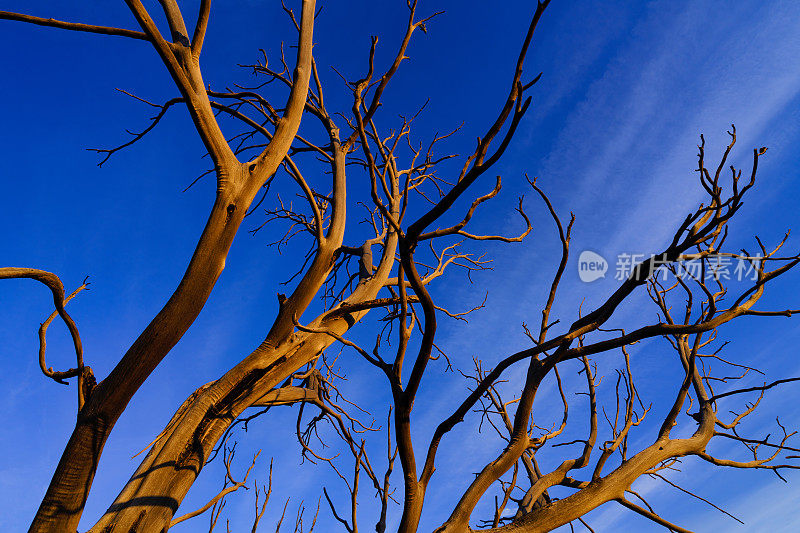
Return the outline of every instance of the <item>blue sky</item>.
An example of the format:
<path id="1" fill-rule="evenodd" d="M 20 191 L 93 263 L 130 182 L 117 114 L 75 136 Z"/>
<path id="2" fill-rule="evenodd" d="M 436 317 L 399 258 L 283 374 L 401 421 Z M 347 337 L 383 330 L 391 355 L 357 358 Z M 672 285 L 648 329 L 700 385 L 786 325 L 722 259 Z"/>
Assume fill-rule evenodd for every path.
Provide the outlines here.
<path id="1" fill-rule="evenodd" d="M 759 168 L 760 183 L 734 224 L 738 241 L 749 243 L 755 232 L 773 242 L 797 224 L 800 97 L 800 4 L 793 1 L 700 1 L 602 2 L 553 0 L 537 34 L 526 72 L 545 74 L 534 91 L 534 104 L 498 170 L 505 182 L 501 197 L 475 221 L 475 231 L 519 222 L 505 210 L 525 188 L 522 172 L 537 176 L 560 212 L 577 214 L 573 251 L 593 249 L 613 263 L 617 253 L 651 253 L 662 245 L 678 222 L 702 200 L 693 170 L 699 133 L 705 133 L 712 161 L 723 151 L 729 123 L 736 123 L 740 141 L 733 162 L 747 166 L 753 146 L 770 147 Z M 87 147 L 106 147 L 126 139 L 124 129 L 141 129 L 152 110 L 113 90 L 120 87 L 155 101 L 175 96 L 167 76 L 148 44 L 0 21 L 3 117 L 0 216 L 3 232 L 0 257 L 2 265 L 39 267 L 59 274 L 70 291 L 88 274 L 93 286 L 69 307 L 82 332 L 88 362 L 102 378 L 164 302 L 180 278 L 213 198 L 213 182 L 204 180 L 184 194 L 180 191 L 206 168 L 201 146 L 184 112 L 176 110 L 142 143 L 116 155 L 101 169 Z M 216 378 L 262 339 L 274 316 L 276 284 L 295 268 L 290 252 L 277 261 L 268 235 L 241 232 L 219 283 L 199 320 L 136 396 L 107 444 L 83 524 L 98 518 L 137 463 L 129 458 L 153 439 L 183 399 L 201 384 Z M 410 112 L 431 98 L 418 128 L 427 135 L 466 123 L 449 148 L 464 154 L 498 109 L 532 3 L 515 1 L 490 10 L 480 1 L 438 2 L 421 2 L 423 12 L 447 9 L 412 46 L 409 61 L 385 97 L 387 126 L 396 112 Z M 0 285 L 0 355 L 6 368 L 0 377 L 0 406 L 8 418 L 0 438 L 0 529 L 16 531 L 28 526 L 71 429 L 75 406 L 74 390 L 45 380 L 38 371 L 36 327 L 51 311 L 47 292 L 29 281 L 7 281 Z M 465 365 L 474 354 L 490 361 L 527 345 L 519 323 L 536 322 L 558 251 L 550 220 L 530 194 L 526 196 L 535 231 L 522 245 L 486 247 L 495 258 L 495 271 L 478 274 L 478 286 L 465 285 L 459 275 L 444 279 L 436 291 L 451 308 L 473 307 L 491 286 L 487 306 L 466 326 L 445 322 L 439 343 Z M 206 81 L 217 87 L 250 78 L 235 64 L 256 60 L 259 47 L 274 55 L 281 39 L 293 38 L 276 2 L 250 0 L 216 5 L 202 60 Z M 746 521 L 740 531 L 789 531 L 800 491 L 765 472 L 712 471 L 688 461 L 679 479 Z M 370 34 L 380 35 L 379 63 L 393 53 L 406 2 L 326 4 L 316 31 L 316 61 L 354 75 L 363 69 Z M 244 467 L 251 449 L 276 458 L 275 491 L 264 524 L 268 530 L 291 495 L 290 514 L 302 497 L 313 514 L 319 480 L 335 490 L 340 483 L 325 466 L 298 469 L 299 453 L 291 438 L 295 411 L 286 409 L 254 424 L 237 452 Z M 469 420 L 444 442 L 439 468 L 429 493 L 423 528 L 440 523 L 457 493 L 484 459 L 497 452 L 484 437 L 473 438 L 474 422 Z M 800 372 L 795 350 L 800 333 L 796 322 L 778 318 L 727 330 L 733 350 L 751 350 L 770 379 Z M 738 523 L 663 486 L 644 480 L 639 487 L 668 518 L 692 530 L 737 530 Z M 135 27 L 124 6 L 8 0 L 2 9 L 83 22 Z M 414 416 L 420 445 L 465 386 L 463 379 L 438 375 L 424 384 Z M 612 274 L 589 285 L 578 281 L 574 254 L 553 314 L 568 323 L 584 298 L 587 306 L 600 301 L 617 286 Z M 345 351 L 350 388 L 384 420 L 385 389 L 381 377 Z M 641 390 L 663 391 L 660 343 L 638 345 L 634 353 Z M 752 428 L 757 434 L 773 431 L 771 412 L 800 424 L 797 386 L 768 397 L 764 414 Z M 657 527 L 609 503 L 587 518 L 598 532 L 630 527 L 647 532 Z M 49 340 L 49 363 L 58 367 L 71 363 L 66 330 L 54 323 Z M 203 502 L 222 479 L 212 465 L 185 500 L 187 512 Z M 253 494 L 235 494 L 227 505 L 235 531 L 250 520 Z M 765 304 L 793 308 L 800 280 L 794 276 L 765 298 Z M 635 298 L 620 310 L 619 322 L 641 320 L 644 298 Z M 332 103 L 348 105 L 334 73 L 323 72 Z M 365 491 L 362 528 L 373 524 L 371 499 Z M 555 404 L 543 392 L 540 410 Z M 319 518 L 327 525 L 331 513 L 323 506 Z M 364 327 L 354 338 L 369 338 Z"/>

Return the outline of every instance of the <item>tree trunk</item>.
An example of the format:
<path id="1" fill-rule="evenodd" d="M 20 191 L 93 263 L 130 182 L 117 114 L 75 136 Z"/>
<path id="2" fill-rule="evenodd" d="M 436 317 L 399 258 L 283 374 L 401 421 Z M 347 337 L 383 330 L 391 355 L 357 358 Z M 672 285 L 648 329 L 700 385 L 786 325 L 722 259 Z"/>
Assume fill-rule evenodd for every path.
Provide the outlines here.
<path id="1" fill-rule="evenodd" d="M 175 512 L 202 469 L 210 453 L 231 423 L 245 410 L 300 368 L 311 361 L 335 341 L 335 337 L 326 333 L 296 332 L 282 342 L 274 342 L 271 335 L 254 351 L 217 381 L 203 388 L 195 398 L 190 398 L 186 409 L 180 408 L 167 427 L 174 426 L 152 448 L 137 470 L 102 518 L 91 528 L 90 533 L 161 531 L 166 530 Z M 374 299 L 387 280 L 393 263 L 397 237 L 391 234 L 383 252 L 381 261 L 374 275 L 359 285 L 345 302 L 350 305 Z M 364 310 L 333 318 L 319 317 L 309 326 L 341 336 L 368 312 Z M 322 280 L 328 275 L 324 271 Z"/>
<path id="2" fill-rule="evenodd" d="M 136 391 L 192 324 L 202 309 L 225 265 L 225 259 L 244 215 L 245 206 L 237 207 L 226 195 L 220 195 L 216 200 L 205 228 L 182 280 L 168 302 L 144 330 L 111 373 L 88 396 L 43 500 L 30 528 L 31 533 L 56 531 L 60 533 L 76 531 L 104 444 L 114 425 Z"/>

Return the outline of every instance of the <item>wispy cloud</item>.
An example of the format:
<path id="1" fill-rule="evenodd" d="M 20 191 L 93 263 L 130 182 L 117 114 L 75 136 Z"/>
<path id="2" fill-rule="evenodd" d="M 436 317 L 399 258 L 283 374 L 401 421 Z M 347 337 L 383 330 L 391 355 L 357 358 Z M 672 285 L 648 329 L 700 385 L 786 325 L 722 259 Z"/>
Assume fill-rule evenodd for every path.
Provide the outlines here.
<path id="1" fill-rule="evenodd" d="M 694 171 L 699 133 L 707 131 L 708 153 L 714 159 L 729 141 L 724 131 L 736 123 L 740 149 L 732 161 L 737 165 L 748 166 L 752 147 L 785 140 L 795 126 L 777 121 L 800 92 L 800 63 L 796 59 L 800 44 L 800 3 L 780 2 L 743 2 L 726 6 L 726 17 L 715 16 L 720 6 L 711 2 L 652 2 L 645 16 L 630 30 L 630 34 L 564 121 L 550 150 L 536 172 L 544 186 L 553 192 L 558 208 L 574 210 L 579 218 L 573 251 L 585 247 L 608 252 L 655 252 L 671 235 L 674 226 L 703 200 Z M 531 273 L 548 256 L 541 251 L 546 224 L 542 223 L 536 247 L 529 249 L 497 277 L 493 298 L 503 312 L 478 319 L 480 333 L 453 335 L 442 340 L 462 361 L 479 351 L 490 358 L 519 349 L 519 319 L 536 320 L 537 309 L 527 306 L 541 295 L 549 280 Z M 607 279 L 602 287 L 590 287 L 565 278 L 562 300 L 575 308 L 590 291 L 600 295 L 614 283 Z M 607 505 L 593 514 L 593 524 L 606 531 L 630 513 L 626 510 Z M 587 64 L 580 47 L 562 51 L 561 62 Z M 447 488 L 431 495 L 452 500 L 456 483 L 438 479 Z M 478 442 L 460 442 L 459 455 L 479 454 Z M 446 409 L 431 407 L 419 423 L 429 425 Z M 648 481 L 639 484 L 639 490 L 656 495 L 661 491 L 659 483 Z M 594 40 L 588 53 L 595 59 L 605 43 Z M 617 38 L 616 29 L 603 34 L 606 39 Z M 522 377 L 513 371 L 509 379 L 518 382 Z M 554 391 L 542 391 L 544 399 Z M 453 390 L 464 384 L 452 383 Z M 490 343 L 484 336 L 490 331 Z"/>

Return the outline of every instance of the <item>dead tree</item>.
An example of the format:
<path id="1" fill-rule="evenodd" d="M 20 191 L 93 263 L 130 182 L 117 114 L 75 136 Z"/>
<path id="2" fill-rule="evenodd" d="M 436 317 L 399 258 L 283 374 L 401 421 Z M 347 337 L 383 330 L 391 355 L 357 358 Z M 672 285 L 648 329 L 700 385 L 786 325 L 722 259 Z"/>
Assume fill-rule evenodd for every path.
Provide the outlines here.
<path id="1" fill-rule="evenodd" d="M 672 530 L 686 531 L 662 517 L 634 492 L 631 483 L 646 475 L 671 483 L 664 473 L 686 456 L 722 466 L 780 471 L 797 466 L 784 460 L 793 434 L 779 424 L 782 435 L 775 440 L 741 436 L 736 426 L 755 411 L 765 391 L 797 379 L 790 377 L 755 387 L 732 389 L 728 384 L 756 369 L 747 359 L 736 361 L 721 356 L 723 326 L 737 318 L 791 315 L 794 310 L 758 310 L 756 304 L 772 282 L 798 265 L 800 255 L 779 255 L 785 240 L 770 248 L 758 241 L 759 254 L 725 250 L 729 223 L 755 185 L 757 166 L 766 149 L 756 149 L 747 176 L 726 164 L 736 142 L 735 128 L 717 167 L 708 170 L 701 141 L 697 175 L 708 200 L 676 227 L 671 242 L 640 263 L 607 300 L 566 327 L 549 317 L 568 261 L 574 216 L 566 223 L 534 179 L 528 182 L 553 219 L 562 246 L 537 332 L 527 330 L 531 345 L 488 366 L 476 358 L 468 371 L 462 361 L 452 361 L 436 345 L 437 319 L 465 315 L 435 303 L 435 281 L 451 270 L 482 271 L 489 260 L 468 250 L 470 241 L 521 242 L 532 226 L 519 198 L 520 233 L 513 235 L 480 235 L 466 229 L 475 214 L 501 191 L 501 178 L 486 192 L 484 180 L 509 147 L 527 110 L 538 78 L 525 75 L 525 58 L 549 0 L 537 2 L 497 115 L 452 176 L 446 163 L 458 157 L 441 149 L 456 131 L 421 142 L 411 132 L 420 111 L 402 117 L 389 131 L 377 123 L 385 91 L 404 62 L 411 38 L 439 13 L 420 16 L 416 0 L 410 0 L 404 34 L 388 67 L 376 61 L 377 38 L 373 38 L 361 78 L 342 77 L 351 105 L 347 113 L 329 109 L 312 52 L 315 0 L 303 0 L 299 14 L 284 8 L 298 33 L 295 58 L 271 67 L 266 57 L 246 67 L 260 79 L 255 85 L 214 91 L 203 82 L 199 60 L 210 15 L 210 0 L 201 0 L 197 26 L 190 35 L 176 0 L 159 1 L 171 35 L 162 35 L 148 10 L 137 0 L 126 0 L 140 30 L 95 26 L 0 11 L 0 19 L 141 40 L 155 47 L 180 96 L 153 105 L 158 112 L 149 126 L 120 147 L 99 150 L 104 160 L 152 131 L 170 107 L 185 106 L 212 162 L 217 185 L 214 205 L 191 260 L 172 297 L 105 378 L 97 381 L 83 358 L 79 332 L 64 306 L 83 286 L 67 298 L 57 275 L 30 268 L 0 268 L 0 278 L 30 278 L 45 284 L 53 293 L 56 311 L 40 328 L 42 373 L 53 380 L 77 380 L 78 412 L 75 428 L 29 531 L 76 531 L 105 441 L 136 391 L 192 325 L 222 272 L 234 236 L 261 193 L 268 199 L 265 224 L 281 224 L 276 245 L 303 237 L 311 244 L 307 255 L 299 259 L 291 293 L 278 295 L 278 312 L 263 342 L 217 379 L 201 386 L 179 407 L 112 504 L 90 531 L 160 531 L 210 510 L 210 529 L 216 525 L 228 496 L 246 486 L 249 470 L 239 480 L 231 471 L 231 432 L 257 415 L 268 421 L 270 408 L 280 405 L 298 405 L 297 438 L 303 456 L 330 464 L 347 486 L 350 504 L 344 511 L 322 490 L 333 520 L 352 533 L 358 530 L 360 482 L 366 482 L 379 502 L 377 531 L 386 531 L 388 514 L 397 511 L 400 532 L 418 531 L 429 484 L 448 473 L 435 474 L 438 449 L 448 445 L 447 434 L 474 412 L 503 439 L 495 457 L 471 481 L 438 531 L 465 532 L 477 526 L 494 531 L 545 531 L 574 522 L 604 503 L 615 502 Z M 646 447 L 636 449 L 627 443 L 650 411 L 635 384 L 629 346 L 648 338 L 666 340 L 684 371 L 667 403 L 671 407 Z M 392 397 L 384 430 L 360 421 L 339 385 L 337 363 L 326 350 L 336 343 L 353 350 L 373 366 Z M 423 447 L 412 439 L 412 409 L 430 400 L 418 395 L 431 361 L 441 358 L 464 374 L 469 388 Z M 176 518 L 175 512 L 202 469 L 221 452 L 227 473 L 223 490 L 202 507 Z M 59 372 L 45 365 L 46 328 L 56 315 L 65 321 L 74 340 L 76 366 Z M 660 319 L 641 327 L 605 329 L 621 304 L 637 291 L 649 293 Z M 562 423 L 548 428 L 533 423 L 536 394 L 547 379 L 556 379 L 563 407 Z M 583 439 L 560 441 L 571 418 L 564 372 L 581 375 Z M 315 427 L 329 422 L 352 461 L 351 470 L 314 448 Z M 745 261 L 756 274 L 747 287 L 728 287 L 712 266 L 721 258 Z M 372 310 L 379 312 L 386 327 L 376 333 L 374 348 L 363 348 L 346 336 Z M 614 375 L 613 406 L 602 406 L 596 362 L 616 357 L 622 362 Z M 706 450 L 711 439 L 735 440 L 753 454 L 747 462 L 715 456 Z M 301 206 L 269 193 L 269 185 L 278 173 L 295 181 Z M 271 494 L 272 475 L 256 495 L 255 532 Z M 347 208 L 363 210 L 369 231 L 347 226 Z M 477 506 L 497 491 L 492 516 L 475 517 Z M 749 394 L 758 398 L 730 418 L 723 413 Z M 710 360 L 742 371 L 733 377 L 711 371 Z M 368 184 L 367 200 L 354 206 L 352 199 L 356 184 Z M 545 454 L 564 458 L 555 470 L 543 469 L 539 460 Z M 276 104 L 263 88 L 283 87 L 286 104 Z M 226 138 L 219 124 L 224 118 L 237 125 L 237 133 Z M 299 512 L 294 530 L 313 529 L 318 517 L 304 521 Z M 675 426 L 692 427 L 690 437 L 672 437 Z M 521 388 L 513 389 L 506 377 L 525 376 Z M 323 311 L 309 318 L 306 311 L 320 299 Z M 555 487 L 572 491 L 560 500 L 550 496 Z M 369 455 L 377 446 L 384 458 L 380 467 Z M 687 272 L 688 261 L 701 265 L 699 272 Z M 316 133 L 299 135 L 300 122 Z"/>

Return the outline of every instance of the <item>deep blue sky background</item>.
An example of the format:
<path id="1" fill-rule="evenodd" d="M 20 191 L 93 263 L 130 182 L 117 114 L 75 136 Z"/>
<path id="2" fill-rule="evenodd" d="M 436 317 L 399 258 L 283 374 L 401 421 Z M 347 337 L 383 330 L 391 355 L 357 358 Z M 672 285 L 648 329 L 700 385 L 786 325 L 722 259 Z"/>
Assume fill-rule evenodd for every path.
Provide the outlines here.
<path id="1" fill-rule="evenodd" d="M 498 169 L 506 181 L 502 197 L 476 221 L 475 231 L 519 223 L 508 214 L 517 194 L 526 193 L 522 172 L 537 176 L 560 212 L 577 214 L 573 258 L 554 314 L 569 323 L 582 299 L 590 307 L 615 288 L 613 274 L 588 286 L 578 281 L 574 262 L 580 249 L 592 249 L 612 260 L 617 253 L 653 253 L 669 238 L 672 228 L 702 199 L 694 170 L 697 138 L 705 132 L 711 161 L 723 150 L 729 123 L 736 123 L 740 136 L 734 163 L 748 165 L 752 146 L 770 147 L 760 167 L 760 183 L 734 225 L 736 243 L 751 245 L 755 232 L 772 242 L 797 223 L 800 97 L 800 4 L 793 1 L 553 1 L 538 30 L 526 73 L 545 72 L 519 134 Z M 69 292 L 88 274 L 93 286 L 69 307 L 82 332 L 87 361 L 102 378 L 166 300 L 180 278 L 213 198 L 213 180 L 204 180 L 184 194 L 180 191 L 206 168 L 201 145 L 183 110 L 172 110 L 157 130 L 138 145 L 116 155 L 101 169 L 85 147 L 107 147 L 126 140 L 124 129 L 142 129 L 152 110 L 113 90 L 120 87 L 157 102 L 175 95 L 168 77 L 147 43 L 0 21 L 2 136 L 0 216 L 0 265 L 40 267 L 60 275 Z M 276 285 L 297 267 L 291 253 L 278 260 L 269 235 L 241 232 L 219 283 L 198 321 L 133 400 L 108 443 L 85 515 L 85 528 L 100 515 L 137 464 L 129 458 L 152 440 L 184 398 L 200 384 L 216 378 L 261 341 L 274 317 Z M 532 9 L 531 2 L 422 2 L 422 13 L 446 9 L 412 45 L 407 63 L 386 95 L 385 127 L 431 98 L 418 130 L 423 137 L 466 124 L 449 147 L 465 154 L 496 113 Z M 0 378 L 0 408 L 7 418 L 0 436 L 0 530 L 24 530 L 35 510 L 72 427 L 75 407 L 74 386 L 64 388 L 43 378 L 38 369 L 36 327 L 52 310 L 48 292 L 31 281 L 7 281 L 0 285 L 0 354 L 5 368 Z M 469 308 L 482 300 L 484 284 L 491 289 L 487 306 L 467 326 L 447 323 L 440 342 L 465 367 L 473 354 L 490 361 L 527 345 L 519 323 L 537 321 L 557 250 L 548 216 L 527 194 L 535 232 L 523 245 L 486 247 L 496 257 L 495 271 L 480 274 L 473 288 L 457 276 L 443 280 L 437 291 L 451 307 Z M 260 47 L 274 58 L 282 39 L 294 39 L 277 3 L 251 0 L 216 4 L 202 59 L 206 82 L 216 87 L 251 79 L 236 64 L 255 60 Z M 405 1 L 326 3 L 316 31 L 316 60 L 354 76 L 363 71 L 370 34 L 380 35 L 379 64 L 385 65 L 405 21 Z M 747 523 L 740 531 L 787 531 L 800 499 L 796 482 L 785 485 L 771 473 L 695 470 L 691 461 L 674 478 L 731 510 Z M 275 489 L 263 526 L 271 529 L 289 495 L 289 515 L 303 497 L 313 514 L 320 481 L 336 491 L 340 483 L 326 466 L 298 469 L 299 452 L 292 436 L 294 410 L 285 409 L 253 425 L 238 454 L 244 468 L 250 450 L 264 448 L 258 474 L 263 481 L 269 457 L 276 456 Z M 426 505 L 425 528 L 433 529 L 476 468 L 500 449 L 473 435 L 473 420 L 446 440 Z M 768 379 L 800 374 L 796 353 L 799 330 L 795 320 L 775 319 L 728 328 L 732 352 L 768 370 Z M 5 1 L 0 9 L 82 22 L 135 27 L 123 4 Z M 667 517 L 692 530 L 737 530 L 737 523 L 652 481 L 638 486 Z M 420 446 L 466 384 L 452 375 L 426 382 L 414 411 Z M 656 403 L 669 371 L 668 352 L 654 342 L 634 349 L 640 387 Z M 385 392 L 381 378 L 345 351 L 350 389 L 383 421 Z M 775 429 L 769 414 L 780 412 L 782 422 L 800 424 L 799 389 L 789 387 L 767 398 L 764 416 L 750 429 L 759 437 Z M 657 527 L 609 503 L 587 517 L 597 532 L 624 526 L 647 532 Z M 49 364 L 62 368 L 72 363 L 66 331 L 55 322 L 49 337 Z M 244 528 L 252 515 L 252 493 L 232 496 L 227 506 L 234 530 Z M 187 497 L 185 511 L 200 505 L 222 481 L 212 466 Z M 763 303 L 797 308 L 798 277 L 783 281 Z M 323 67 L 329 101 L 345 109 L 349 104 L 337 76 Z M 621 309 L 620 321 L 644 320 L 655 313 L 638 298 Z M 370 494 L 365 490 L 361 526 L 369 529 L 374 522 Z M 321 530 L 329 530 L 331 517 L 323 502 Z M 543 393 L 542 411 L 552 404 Z M 198 524 L 175 529 L 191 532 Z"/>

